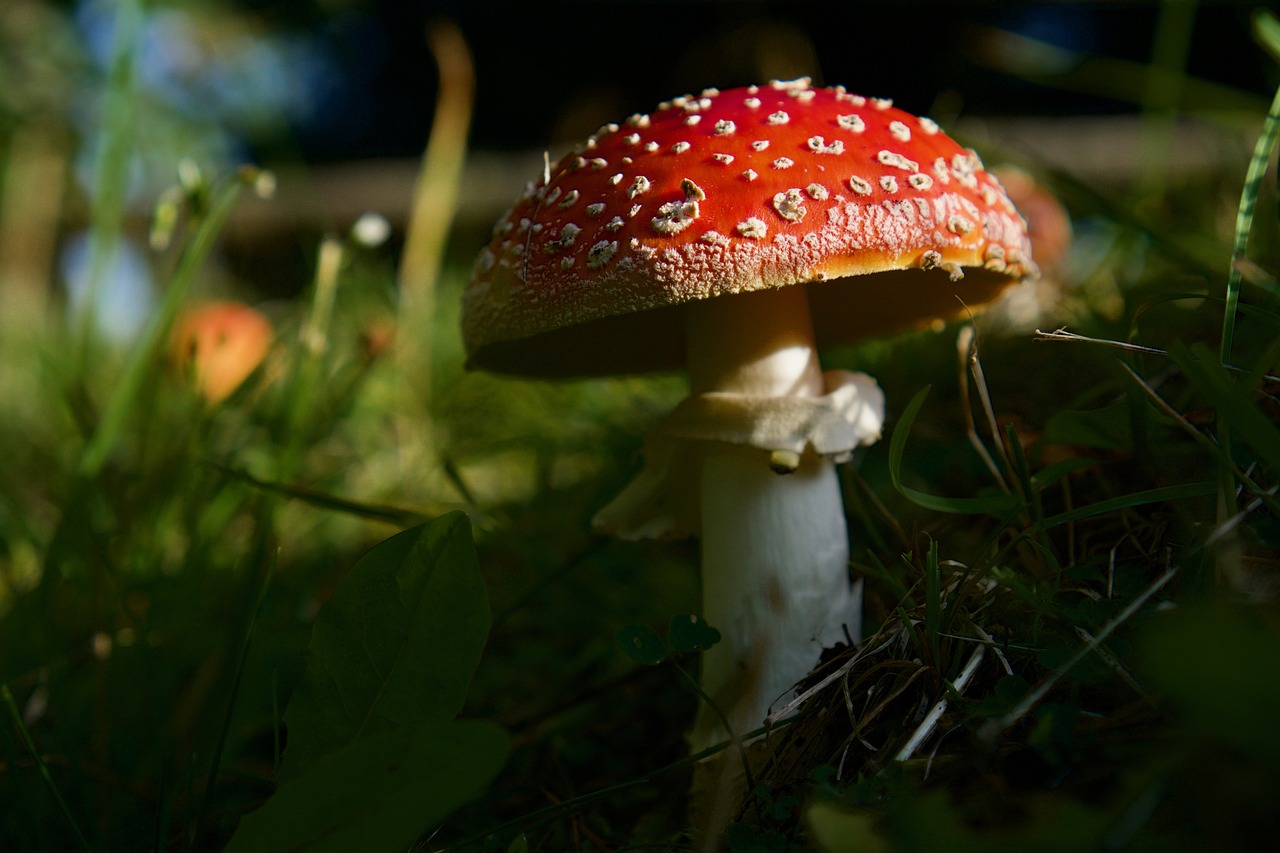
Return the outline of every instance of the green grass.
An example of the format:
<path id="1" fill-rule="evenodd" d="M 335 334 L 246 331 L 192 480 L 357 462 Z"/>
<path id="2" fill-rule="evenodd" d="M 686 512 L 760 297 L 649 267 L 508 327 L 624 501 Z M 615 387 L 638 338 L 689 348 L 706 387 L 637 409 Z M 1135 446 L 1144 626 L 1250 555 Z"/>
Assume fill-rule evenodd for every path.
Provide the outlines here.
<path id="1" fill-rule="evenodd" d="M 677 377 L 551 384 L 465 374 L 456 330 L 458 297 L 475 240 L 462 239 L 443 260 L 430 343 L 431 395 L 408 394 L 410 366 L 364 343 L 396 310 L 388 258 L 340 236 L 318 239 L 312 285 L 296 299 L 268 306 L 277 337 L 268 358 L 228 400 L 210 405 L 166 353 L 170 327 L 185 306 L 218 292 L 209 264 L 234 201 L 256 175 L 239 173 L 188 182 L 165 197 L 175 213 L 172 245 L 156 257 L 165 297 L 138 341 L 121 348 L 52 307 L 0 311 L 0 803 L 0 848 L 105 850 L 344 849 L 356 842 L 425 850 L 696 849 L 684 826 L 692 765 L 683 738 L 700 698 L 688 682 L 706 626 L 679 620 L 697 609 L 696 548 L 689 543 L 616 543 L 593 535 L 588 521 L 633 472 L 643 431 L 683 393 Z M 1272 674 L 1280 654 L 1280 385 L 1277 198 L 1268 177 L 1278 121 L 1274 106 L 1251 163 L 1228 175 L 1167 176 L 1142 199 L 1117 199 L 1049 174 L 1081 229 L 1063 290 L 1074 343 L 978 325 L 979 356 L 957 368 L 956 328 L 831 352 L 827 364 L 876 374 L 891 401 L 888 435 L 844 472 L 856 570 L 867 578 L 868 640 L 858 649 L 836 650 L 811 679 L 797 717 L 775 731 L 727 836 L 731 850 L 1265 850 L 1275 842 L 1280 781 L 1280 691 Z M 107 186 L 95 225 L 110 237 L 114 205 Z M 1274 20 L 1259 18 L 1259 38 L 1280 54 Z M 127 94 L 127 68 L 111 78 Z"/>

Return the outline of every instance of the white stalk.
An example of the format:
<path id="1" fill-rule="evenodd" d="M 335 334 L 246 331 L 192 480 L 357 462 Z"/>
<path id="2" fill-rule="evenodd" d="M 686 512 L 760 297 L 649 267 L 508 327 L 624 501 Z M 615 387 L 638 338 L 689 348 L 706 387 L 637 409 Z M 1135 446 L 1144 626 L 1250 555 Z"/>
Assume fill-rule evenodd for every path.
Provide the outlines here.
<path id="1" fill-rule="evenodd" d="M 704 617 L 722 633 L 722 641 L 703 655 L 702 687 L 725 713 L 736 735 L 760 728 L 772 704 L 785 704 L 798 681 L 814 667 L 823 648 L 859 634 L 860 605 L 849 583 L 847 531 L 835 468 L 831 460 L 806 452 L 794 473 L 780 474 L 769 468 L 769 452 L 756 448 L 708 442 L 699 474 Z M 804 287 L 792 287 L 718 299 L 688 306 L 686 325 L 692 393 L 726 391 L 759 396 L 821 396 L 824 392 Z M 690 739 L 695 753 L 727 737 L 717 716 L 703 708 Z"/>

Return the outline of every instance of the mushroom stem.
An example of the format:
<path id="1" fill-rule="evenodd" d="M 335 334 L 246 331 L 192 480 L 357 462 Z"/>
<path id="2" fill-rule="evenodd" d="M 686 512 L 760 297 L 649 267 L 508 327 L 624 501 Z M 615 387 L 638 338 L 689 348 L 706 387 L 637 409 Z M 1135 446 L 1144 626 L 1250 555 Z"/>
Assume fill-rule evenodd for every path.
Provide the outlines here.
<path id="1" fill-rule="evenodd" d="M 773 471 L 767 450 L 708 441 L 699 478 L 704 619 L 721 631 L 722 641 L 704 654 L 702 684 L 739 736 L 760 726 L 769 712 L 814 667 L 823 648 L 859 633 L 859 603 L 849 584 L 847 527 L 833 462 L 807 451 L 792 474 Z M 686 322 L 692 392 L 726 391 L 761 396 L 821 396 L 824 390 L 804 287 L 793 287 L 717 299 L 688 306 Z M 695 753 L 728 736 L 715 714 L 704 707 L 689 740 Z"/>

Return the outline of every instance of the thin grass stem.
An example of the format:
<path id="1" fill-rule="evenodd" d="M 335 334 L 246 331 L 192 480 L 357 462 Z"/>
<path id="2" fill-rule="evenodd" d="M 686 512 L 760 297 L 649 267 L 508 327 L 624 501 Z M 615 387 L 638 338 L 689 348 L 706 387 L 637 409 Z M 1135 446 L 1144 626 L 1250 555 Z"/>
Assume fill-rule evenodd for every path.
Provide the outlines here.
<path id="1" fill-rule="evenodd" d="M 1115 630 L 1126 622 L 1142 608 L 1148 600 L 1167 585 L 1179 572 L 1180 566 L 1174 565 L 1149 585 L 1068 659 L 1058 667 L 1034 689 L 1027 694 L 1015 707 L 1005 714 L 987 722 L 979 732 L 979 738 L 988 743 L 993 743 L 998 736 L 1032 710 L 1062 678 L 1106 640 Z"/>
<path id="2" fill-rule="evenodd" d="M 924 577 L 925 585 L 925 631 L 928 648 L 933 665 L 941 672 L 942 668 L 939 634 L 942 627 L 941 584 L 938 542 L 930 539 L 929 548 L 926 556 Z"/>
<path id="3" fill-rule="evenodd" d="M 959 387 L 961 406 L 965 421 L 966 437 L 1000 487 L 1006 494 L 1010 493 L 1010 488 L 998 466 L 990 454 L 977 431 L 975 418 L 973 412 L 968 377 L 973 365 L 977 360 L 974 326 L 966 324 L 958 332 L 956 341 L 959 366 L 957 381 Z"/>
<path id="4" fill-rule="evenodd" d="M 1280 505 L 1274 501 L 1274 490 L 1265 490 L 1227 456 L 1219 444 L 1192 424 L 1129 366 L 1122 363 L 1122 366 L 1161 412 L 1168 416 L 1199 444 L 1209 450 L 1219 462 L 1231 472 L 1236 481 L 1242 484 L 1254 495 L 1265 502 L 1275 512 L 1280 513 Z"/>
<path id="5" fill-rule="evenodd" d="M 135 409 L 148 386 L 147 378 L 156 370 L 160 351 L 197 274 L 215 243 L 245 184 L 256 179 L 260 173 L 255 170 L 241 170 L 218 191 L 208 212 L 201 221 L 176 270 L 160 307 L 134 348 L 79 461 L 77 474 L 89 480 L 98 474 L 123 435 L 130 415 Z"/>
<path id="6" fill-rule="evenodd" d="M 262 612 L 271 581 L 279 562 L 279 549 L 268 568 L 251 612 L 231 686 L 226 709 L 212 756 L 204 788 L 194 818 L 191 839 L 193 845 L 199 837 L 205 815 L 214 791 L 224 749 L 229 736 L 232 721 L 257 624 Z"/>
<path id="7" fill-rule="evenodd" d="M 688 672 L 673 659 L 669 661 L 677 671 L 685 683 L 707 706 L 716 716 L 728 735 L 730 743 L 737 752 L 742 764 L 744 777 L 746 781 L 747 790 L 753 790 L 755 785 L 743 738 L 736 734 L 726 715 L 719 706 Z"/>
<path id="8" fill-rule="evenodd" d="M 431 331 L 436 326 L 435 303 L 445 246 L 456 211 L 474 102 L 475 74 L 471 52 L 458 26 L 441 20 L 429 26 L 426 35 L 427 46 L 436 63 L 439 74 L 437 97 L 430 133 L 423 153 L 397 279 L 400 296 L 395 347 L 395 355 L 404 401 L 425 401 L 429 411 L 434 394 L 433 369 L 436 338 Z M 438 442 L 431 418 L 416 418 L 401 425 L 401 434 L 411 439 L 414 458 L 433 465 Z M 403 411 L 414 411 L 413 407 L 403 406 Z"/>
<path id="9" fill-rule="evenodd" d="M 1280 87 L 1275 95 L 1257 140 L 1246 174 L 1237 213 L 1232 250 L 1232 260 L 1245 257 L 1254 217 L 1259 189 L 1280 132 Z M 1239 266 L 1234 262 L 1230 265 L 1226 289 L 1226 305 L 1224 310 L 1220 357 L 1223 364 L 1230 364 L 1240 287 L 1242 278 Z"/>
<path id="10" fill-rule="evenodd" d="M 89 268 L 83 291 L 77 341 L 77 362 L 81 375 L 89 359 L 96 332 L 100 291 L 120 247 L 126 192 L 136 129 L 134 119 L 136 103 L 135 65 L 142 22 L 142 0 L 119 0 L 113 20 L 113 41 L 104 99 L 101 142 L 94 168 Z"/>
<path id="11" fill-rule="evenodd" d="M 1196 3 L 1183 0 L 1166 0 L 1160 4 L 1152 48 L 1151 64 L 1142 93 L 1142 170 L 1138 184 L 1138 194 L 1162 197 L 1165 193 L 1168 165 L 1173 143 L 1178 110 L 1186 83 L 1186 64 L 1194 27 Z"/>
<path id="12" fill-rule="evenodd" d="M 7 684 L 1 684 L 0 689 L 0 696 L 8 711 L 15 728 L 34 761 L 42 780 L 56 801 L 60 813 L 75 839 L 80 850 L 91 853 L 93 848 L 75 820 L 67 803 L 39 752 L 29 730 L 23 721 L 21 713 Z"/>

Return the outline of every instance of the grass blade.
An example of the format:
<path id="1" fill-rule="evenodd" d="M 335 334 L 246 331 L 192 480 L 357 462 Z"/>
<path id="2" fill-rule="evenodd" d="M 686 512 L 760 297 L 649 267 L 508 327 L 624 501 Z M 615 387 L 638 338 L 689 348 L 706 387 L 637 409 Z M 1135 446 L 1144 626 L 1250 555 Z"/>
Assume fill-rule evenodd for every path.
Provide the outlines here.
<path id="1" fill-rule="evenodd" d="M 215 787 L 225 745 L 227 741 L 244 673 L 258 620 L 261 615 L 271 581 L 279 562 L 279 551 L 267 570 L 249 619 L 232 682 L 226 710 L 212 757 L 205 785 L 195 815 L 191 837 L 193 844 L 199 837 L 204 817 L 209 805 Z"/>
<path id="2" fill-rule="evenodd" d="M 82 477 L 91 478 L 97 475 L 124 432 L 131 412 L 135 411 L 138 399 L 147 386 L 147 379 L 156 368 L 158 358 L 173 322 L 186 298 L 191 285 L 233 208 L 244 184 L 258 176 L 256 170 L 243 170 L 225 184 L 215 197 L 208 213 L 201 222 L 176 271 L 160 307 L 136 345 L 93 433 L 79 461 L 78 472 Z"/>
<path id="3" fill-rule="evenodd" d="M 1040 525 L 1042 530 L 1101 514 L 1144 505 L 1198 497 L 1210 496 L 1216 493 L 1217 484 L 1209 482 L 1195 482 L 1131 493 L 1096 502 L 1092 504 L 1046 518 Z"/>
<path id="4" fill-rule="evenodd" d="M 939 638 L 942 619 L 941 596 L 941 583 L 938 544 L 936 540 L 930 540 L 925 566 L 925 630 L 928 647 L 934 666 L 938 669 L 939 675 L 943 674 Z"/>
<path id="5" fill-rule="evenodd" d="M 1171 355 L 1193 385 L 1204 396 L 1217 412 L 1221 422 L 1232 430 L 1233 434 L 1244 440 L 1273 469 L 1280 468 L 1280 428 L 1255 405 L 1248 395 L 1221 365 L 1216 363 L 1209 352 L 1202 346 L 1195 346 L 1189 349 L 1183 344 L 1175 343 L 1171 350 Z"/>
<path id="6" fill-rule="evenodd" d="M 122 225 L 135 136 L 137 99 L 135 62 L 143 23 L 142 0 L 122 0 L 117 6 L 112 21 L 112 49 L 104 100 L 101 141 L 95 163 L 91 216 L 90 261 L 79 324 L 78 359 L 83 365 L 89 358 L 97 323 L 100 292 L 116 253 L 120 251 Z"/>
<path id="7" fill-rule="evenodd" d="M 1265 9 L 1260 9 L 1255 12 L 1252 23 L 1254 35 L 1259 44 L 1269 53 L 1276 62 L 1280 64 L 1280 21 L 1269 11 Z"/>
<path id="8" fill-rule="evenodd" d="M 1248 167 L 1237 214 L 1232 251 L 1232 259 L 1245 257 L 1253 220 L 1259 189 L 1280 131 L 1280 88 L 1278 88 L 1258 138 Z M 1239 293 L 1242 277 L 1238 264 L 1232 263 L 1229 270 L 1226 293 L 1226 306 L 1224 311 L 1220 358 L 1222 363 L 1230 363 Z"/>
<path id="9" fill-rule="evenodd" d="M 1007 494 L 998 496 L 977 498 L 949 498 L 939 497 L 913 489 L 903 484 L 901 476 L 901 468 L 907 439 L 912 425 L 931 388 L 925 387 L 915 396 L 907 407 L 894 431 L 890 447 L 889 470 L 892 482 L 896 490 L 913 503 L 924 508 L 946 513 L 969 514 L 989 514 L 1002 516 L 1021 507 L 1023 502 L 1016 496 Z"/>
<path id="10" fill-rule="evenodd" d="M 1118 627 L 1126 622 L 1141 609 L 1154 594 L 1164 588 L 1178 573 L 1180 567 L 1175 565 L 1155 580 L 1119 613 L 1096 633 L 1067 660 L 1008 712 L 987 722 L 979 732 L 980 739 L 992 743 L 1000 734 L 1027 714 L 1046 696 L 1056 683 L 1089 654 L 1099 647 Z"/>
<path id="11" fill-rule="evenodd" d="M 457 508 L 456 506 L 432 506 L 424 511 L 415 510 L 382 504 L 365 503 L 294 485 L 263 480 L 243 470 L 215 462 L 208 462 L 209 465 L 224 475 L 265 493 L 303 502 L 318 508 L 402 527 L 413 526 Z"/>
<path id="12" fill-rule="evenodd" d="M 83 834 L 42 758 L 24 722 L 11 692 L 7 685 L 0 685 L 0 696 L 9 712 L 15 727 L 36 764 L 42 780 L 57 802 L 59 810 L 73 835 L 80 850 L 90 852 L 94 849 Z"/>

